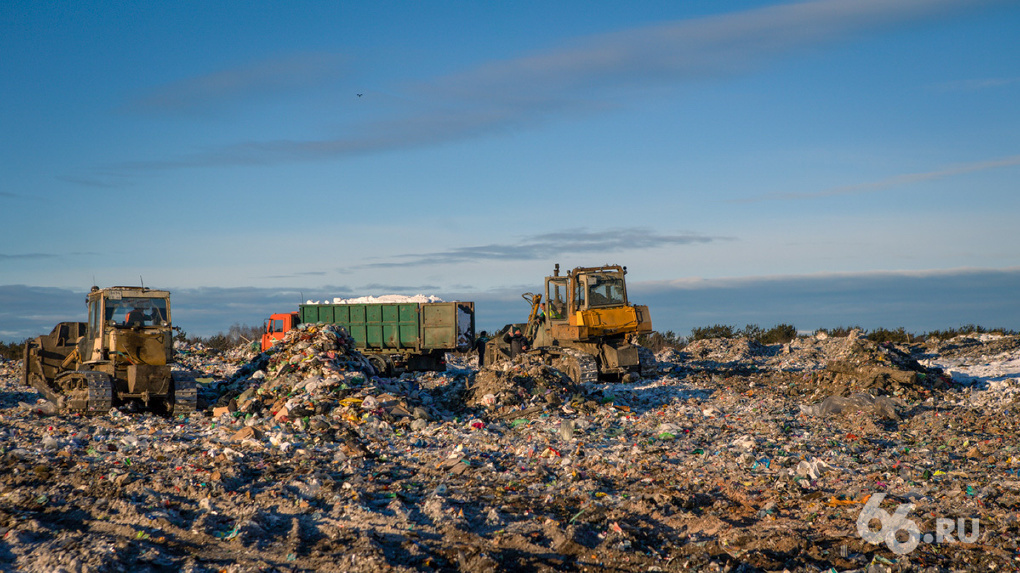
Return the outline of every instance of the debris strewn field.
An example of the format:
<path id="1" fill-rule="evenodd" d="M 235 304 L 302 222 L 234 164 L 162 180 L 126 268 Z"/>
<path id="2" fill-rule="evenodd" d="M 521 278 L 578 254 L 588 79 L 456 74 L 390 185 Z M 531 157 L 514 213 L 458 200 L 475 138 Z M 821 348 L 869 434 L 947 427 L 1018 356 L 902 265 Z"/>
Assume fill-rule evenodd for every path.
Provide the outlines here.
<path id="1" fill-rule="evenodd" d="M 452 357 L 449 371 L 379 379 L 341 330 L 313 327 L 298 330 L 265 355 L 242 347 L 224 355 L 179 344 L 178 365 L 200 380 L 200 413 L 172 419 L 115 410 L 98 417 L 56 416 L 31 388 L 19 386 L 20 363 L 0 362 L 0 476 L 0 569 L 32 571 L 704 571 L 884 571 L 1014 570 L 1018 561 L 1020 490 L 1017 414 L 1020 382 L 1020 337 L 987 335 L 910 345 L 877 344 L 859 336 L 800 338 L 786 345 L 765 346 L 743 339 L 704 340 L 656 355 L 657 370 L 638 382 L 577 386 L 556 369 L 524 359 L 506 370 L 477 372 L 473 356 Z M 858 525 L 869 502 L 889 518 Z M 903 528 L 898 538 L 882 531 Z"/>

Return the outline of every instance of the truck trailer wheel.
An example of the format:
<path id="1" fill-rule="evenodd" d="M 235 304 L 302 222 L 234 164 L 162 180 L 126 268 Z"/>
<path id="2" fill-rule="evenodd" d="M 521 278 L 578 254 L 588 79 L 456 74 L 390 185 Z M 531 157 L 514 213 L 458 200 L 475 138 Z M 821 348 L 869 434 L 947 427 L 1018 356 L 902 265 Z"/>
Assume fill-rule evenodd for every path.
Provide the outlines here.
<path id="1" fill-rule="evenodd" d="M 392 365 L 386 357 L 379 355 L 372 355 L 368 357 L 368 361 L 376 372 L 377 377 L 389 377 L 392 372 Z"/>

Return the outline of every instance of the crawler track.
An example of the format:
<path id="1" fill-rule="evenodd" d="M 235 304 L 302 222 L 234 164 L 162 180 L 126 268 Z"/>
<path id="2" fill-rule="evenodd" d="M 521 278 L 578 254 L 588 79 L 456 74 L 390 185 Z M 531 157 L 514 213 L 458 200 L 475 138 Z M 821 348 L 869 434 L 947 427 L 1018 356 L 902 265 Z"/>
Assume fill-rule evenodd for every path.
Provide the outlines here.
<path id="1" fill-rule="evenodd" d="M 191 376 L 174 378 L 174 390 L 172 414 L 189 414 L 195 412 L 197 404 L 197 389 L 196 382 Z"/>
<path id="2" fill-rule="evenodd" d="M 68 412 L 89 415 L 104 415 L 113 407 L 113 390 L 111 380 L 107 374 L 101 372 L 80 370 L 65 373 L 59 376 L 56 381 L 58 386 L 70 389 L 67 393 L 66 398 L 59 401 L 63 404 L 63 409 Z"/>
<path id="3" fill-rule="evenodd" d="M 593 383 L 598 381 L 599 372 L 598 365 L 594 357 L 575 349 L 560 347 L 549 348 L 549 352 L 554 355 L 558 355 L 559 359 L 554 361 L 554 364 L 559 363 L 558 367 L 565 368 L 568 374 L 575 383 L 581 384 L 591 382 Z"/>

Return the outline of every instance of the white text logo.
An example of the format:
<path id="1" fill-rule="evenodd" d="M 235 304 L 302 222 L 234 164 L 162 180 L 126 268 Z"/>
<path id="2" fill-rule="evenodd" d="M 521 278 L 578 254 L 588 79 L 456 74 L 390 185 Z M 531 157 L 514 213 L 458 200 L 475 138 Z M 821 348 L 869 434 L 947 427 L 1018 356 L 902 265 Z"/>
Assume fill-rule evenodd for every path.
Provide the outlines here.
<path id="1" fill-rule="evenodd" d="M 889 550 L 899 555 L 904 555 L 913 551 L 922 540 L 926 543 L 952 543 L 956 541 L 953 535 L 955 529 L 960 542 L 975 543 L 979 536 L 979 519 L 972 517 L 969 536 L 966 530 L 966 521 L 963 517 L 955 520 L 948 518 L 937 518 L 934 536 L 931 532 L 922 535 L 916 523 L 906 517 L 915 505 L 910 503 L 902 504 L 891 514 L 879 507 L 886 496 L 883 492 L 870 496 L 857 520 L 857 529 L 862 539 L 872 544 L 885 543 Z M 881 525 L 877 531 L 873 530 L 871 524 L 877 520 Z"/>

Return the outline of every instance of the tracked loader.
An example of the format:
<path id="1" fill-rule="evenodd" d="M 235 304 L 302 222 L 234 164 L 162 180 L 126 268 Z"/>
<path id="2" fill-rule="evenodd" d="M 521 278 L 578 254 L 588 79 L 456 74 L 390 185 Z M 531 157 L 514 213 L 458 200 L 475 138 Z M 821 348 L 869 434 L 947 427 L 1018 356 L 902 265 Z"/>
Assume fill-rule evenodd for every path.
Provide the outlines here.
<path id="1" fill-rule="evenodd" d="M 628 301 L 625 277 L 626 267 L 611 265 L 596 267 L 578 267 L 561 276 L 558 263 L 552 276 L 545 277 L 545 290 L 542 294 L 526 293 L 522 295 L 531 308 L 527 323 L 509 324 L 495 334 L 486 346 L 485 363 L 487 367 L 500 368 L 513 359 L 511 335 L 520 328 L 527 348 L 524 353 L 536 357 L 565 373 L 576 383 L 593 382 L 599 380 L 630 380 L 642 376 L 642 362 L 647 362 L 647 354 L 632 341 L 640 333 L 651 332 L 652 326 L 647 306 L 633 305 Z"/>
<path id="2" fill-rule="evenodd" d="M 174 360 L 169 291 L 119 286 L 103 289 L 94 286 L 87 296 L 88 322 L 61 322 L 48 334 L 29 341 L 25 344 L 23 382 L 39 391 L 45 398 L 57 405 L 62 413 L 105 414 L 114 406 L 128 406 L 169 414 L 190 413 L 196 409 L 197 391 L 193 377 L 170 371 Z"/>

